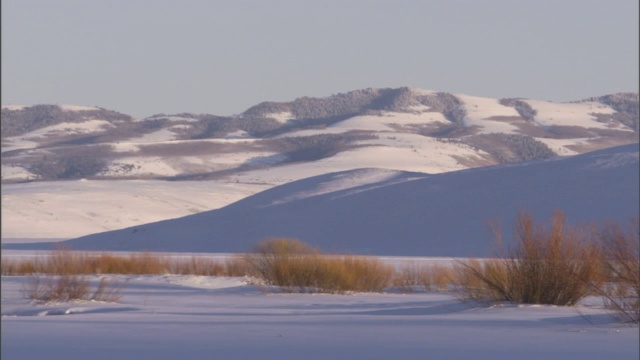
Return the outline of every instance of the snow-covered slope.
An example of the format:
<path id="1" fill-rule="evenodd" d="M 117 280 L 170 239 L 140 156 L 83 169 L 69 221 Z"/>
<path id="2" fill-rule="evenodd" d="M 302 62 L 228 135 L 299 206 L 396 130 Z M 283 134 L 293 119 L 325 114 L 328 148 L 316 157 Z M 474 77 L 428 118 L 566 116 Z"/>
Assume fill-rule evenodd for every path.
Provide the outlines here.
<path id="1" fill-rule="evenodd" d="M 74 180 L 76 181 L 40 182 L 21 184 L 6 184 L 2 186 L 2 242 L 30 239 L 56 238 L 66 239 L 103 231 L 114 230 L 141 224 L 184 216 L 224 206 L 268 188 L 259 184 L 237 184 L 217 182 L 172 182 L 148 180 L 113 181 Z"/>
<path id="2" fill-rule="evenodd" d="M 193 252 L 239 252 L 247 250 L 256 242 L 268 237 L 294 237 L 310 243 L 326 251 L 387 255 L 446 256 L 490 256 L 491 241 L 487 226 L 489 220 L 503 221 L 505 241 L 509 239 L 510 227 L 518 210 L 529 210 L 540 220 L 547 220 L 557 208 L 563 210 L 571 223 L 610 220 L 625 222 L 639 214 L 639 177 L 638 144 L 633 144 L 566 158 L 515 165 L 490 167 L 432 175 L 375 169 L 365 169 L 327 174 L 294 182 L 268 190 L 219 209 L 176 219 L 78 238 L 63 243 L 73 249 L 178 251 Z M 30 244 L 21 246 L 13 244 L 10 248 L 40 248 L 48 245 Z"/>

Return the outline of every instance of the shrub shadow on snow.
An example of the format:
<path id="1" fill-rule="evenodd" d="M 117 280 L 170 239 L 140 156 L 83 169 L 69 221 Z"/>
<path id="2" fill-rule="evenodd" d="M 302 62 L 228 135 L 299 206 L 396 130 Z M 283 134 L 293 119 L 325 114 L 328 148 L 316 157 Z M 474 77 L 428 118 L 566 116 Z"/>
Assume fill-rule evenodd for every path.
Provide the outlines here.
<path id="1" fill-rule="evenodd" d="M 394 316 L 416 316 L 441 315 L 457 313 L 466 311 L 475 308 L 474 305 L 467 303 L 463 303 L 456 301 L 442 301 L 440 302 L 426 303 L 422 302 L 402 304 L 406 306 L 387 309 L 359 312 L 355 312 L 351 314 Z"/>

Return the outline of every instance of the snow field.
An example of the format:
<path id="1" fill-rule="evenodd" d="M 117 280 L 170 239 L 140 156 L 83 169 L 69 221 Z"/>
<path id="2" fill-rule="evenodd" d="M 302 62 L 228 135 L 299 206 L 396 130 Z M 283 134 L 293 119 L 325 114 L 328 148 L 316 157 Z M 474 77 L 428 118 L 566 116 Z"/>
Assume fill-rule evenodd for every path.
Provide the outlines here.
<path id="1" fill-rule="evenodd" d="M 356 116 L 329 126 L 328 129 L 340 129 L 343 131 L 357 130 L 374 131 L 395 131 L 390 125 L 424 125 L 434 123 L 449 123 L 441 113 L 435 112 L 403 113 L 385 112 L 380 116 L 371 115 L 361 116 Z"/>
<path id="2" fill-rule="evenodd" d="M 466 126 L 476 126 L 480 128 L 479 134 L 496 133 L 496 132 L 507 133 L 519 133 L 519 129 L 515 126 L 507 123 L 489 119 L 492 117 L 518 117 L 520 116 L 514 108 L 506 106 L 500 104 L 498 99 L 478 97 L 461 94 L 455 94 L 464 104 L 467 115 L 464 121 Z"/>

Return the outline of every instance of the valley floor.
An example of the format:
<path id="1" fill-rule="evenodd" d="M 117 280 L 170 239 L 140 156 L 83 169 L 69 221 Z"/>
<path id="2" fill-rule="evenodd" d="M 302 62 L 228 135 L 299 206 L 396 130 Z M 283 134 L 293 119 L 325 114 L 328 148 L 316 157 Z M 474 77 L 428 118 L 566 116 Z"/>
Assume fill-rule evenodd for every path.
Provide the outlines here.
<path id="1" fill-rule="evenodd" d="M 395 293 L 335 295 L 287 294 L 249 284 L 243 278 L 168 276 L 118 276 L 124 285 L 119 303 L 83 302 L 35 305 L 21 296 L 29 277 L 2 276 L 2 359 L 365 359 L 631 359 L 640 357 L 638 327 L 616 323 L 600 306 L 598 298 L 591 298 L 578 307 L 522 306 L 509 305 L 492 307 L 460 302 L 451 294 L 425 293 L 401 294 Z M 98 279 L 95 275 L 92 279 L 94 286 Z"/>

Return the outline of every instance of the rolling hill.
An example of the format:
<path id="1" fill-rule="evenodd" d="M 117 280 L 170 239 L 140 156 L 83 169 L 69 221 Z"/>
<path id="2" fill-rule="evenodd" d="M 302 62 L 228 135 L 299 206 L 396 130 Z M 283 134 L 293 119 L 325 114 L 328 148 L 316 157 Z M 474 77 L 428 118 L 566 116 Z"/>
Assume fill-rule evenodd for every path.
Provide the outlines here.
<path id="1" fill-rule="evenodd" d="M 639 214 L 639 149 L 637 143 L 568 157 L 510 165 L 502 165 L 430 175 L 382 169 L 361 169 L 327 174 L 296 181 L 264 191 L 217 210 L 207 211 L 177 219 L 167 220 L 78 238 L 60 243 L 77 250 L 99 250 L 197 252 L 240 252 L 248 250 L 257 241 L 270 237 L 291 237 L 301 239 L 326 251 L 361 254 L 432 256 L 491 256 L 491 240 L 487 224 L 490 219 L 504 224 L 505 241 L 509 241 L 509 230 L 518 210 L 530 210 L 540 221 L 549 218 L 554 210 L 562 209 L 570 223 L 613 220 L 625 223 Z M 43 249 L 52 247 L 51 243 L 3 245 L 7 248 Z"/>

